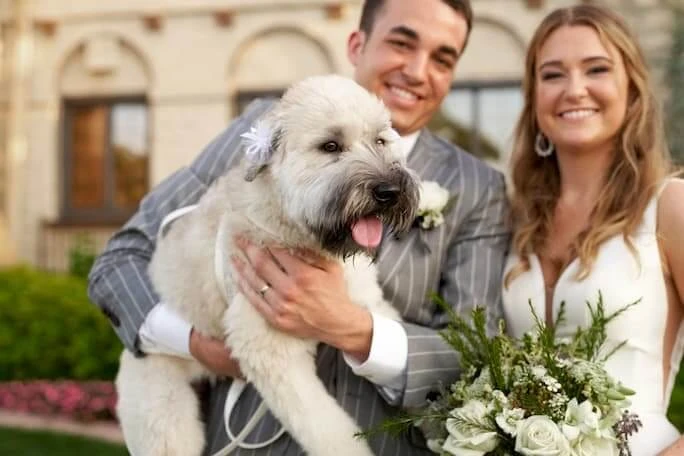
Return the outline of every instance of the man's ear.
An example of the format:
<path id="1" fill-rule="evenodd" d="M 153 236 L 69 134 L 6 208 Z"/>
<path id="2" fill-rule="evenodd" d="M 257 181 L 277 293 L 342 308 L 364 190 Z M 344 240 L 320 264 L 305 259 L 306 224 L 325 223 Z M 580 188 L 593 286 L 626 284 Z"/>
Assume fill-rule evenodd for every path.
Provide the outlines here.
<path id="1" fill-rule="evenodd" d="M 351 62 L 353 66 L 357 66 L 361 54 L 365 45 L 366 39 L 366 33 L 360 30 L 356 30 L 350 34 L 347 44 L 347 53 L 349 61 Z"/>
<path id="2" fill-rule="evenodd" d="M 270 163 L 280 144 L 280 140 L 282 136 L 282 131 L 280 127 L 276 126 L 276 122 L 269 122 L 263 121 L 255 126 L 245 138 L 252 143 L 246 144 L 245 155 L 246 163 L 244 179 L 249 182 L 253 181 L 259 173 L 265 169 Z"/>

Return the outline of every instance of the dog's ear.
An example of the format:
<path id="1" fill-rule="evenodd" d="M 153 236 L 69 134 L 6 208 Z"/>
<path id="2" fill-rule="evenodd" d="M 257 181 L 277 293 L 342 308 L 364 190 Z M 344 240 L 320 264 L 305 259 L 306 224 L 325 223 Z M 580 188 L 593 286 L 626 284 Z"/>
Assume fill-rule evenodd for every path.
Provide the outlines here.
<path id="1" fill-rule="evenodd" d="M 277 127 L 273 118 L 267 118 L 257 121 L 250 131 L 242 135 L 245 152 L 246 165 L 244 179 L 249 182 L 253 181 L 256 177 L 271 161 L 273 155 L 279 146 L 280 139 L 282 136 L 281 129 Z"/>

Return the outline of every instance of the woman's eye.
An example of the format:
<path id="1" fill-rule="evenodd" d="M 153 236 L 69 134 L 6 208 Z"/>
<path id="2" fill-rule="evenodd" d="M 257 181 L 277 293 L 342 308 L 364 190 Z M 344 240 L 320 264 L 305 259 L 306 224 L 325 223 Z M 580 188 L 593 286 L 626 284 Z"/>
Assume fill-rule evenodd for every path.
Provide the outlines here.
<path id="1" fill-rule="evenodd" d="M 547 80 L 554 79 L 558 78 L 562 76 L 562 74 L 558 72 L 549 72 L 545 73 L 542 73 L 541 78 L 543 80 Z"/>
<path id="2" fill-rule="evenodd" d="M 589 73 L 592 74 L 604 73 L 609 71 L 609 68 L 605 66 L 601 66 L 599 67 L 594 67 L 589 70 Z"/>
<path id="3" fill-rule="evenodd" d="M 329 142 L 324 143 L 321 147 L 322 150 L 329 153 L 333 153 L 338 152 L 341 150 L 339 145 L 337 142 L 333 141 L 329 141 Z"/>

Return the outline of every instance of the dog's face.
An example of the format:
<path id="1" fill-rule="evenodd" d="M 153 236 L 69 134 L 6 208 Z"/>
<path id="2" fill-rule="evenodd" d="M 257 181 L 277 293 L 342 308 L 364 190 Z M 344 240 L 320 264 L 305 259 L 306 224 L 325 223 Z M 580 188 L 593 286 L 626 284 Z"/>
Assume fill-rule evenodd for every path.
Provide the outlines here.
<path id="1" fill-rule="evenodd" d="M 398 136 L 391 127 L 390 114 L 379 100 L 353 81 L 339 76 L 320 76 L 307 79 L 291 88 L 265 119 L 274 133 L 272 155 L 269 162 L 262 170 L 268 173 L 281 198 L 282 211 L 288 219 L 310 233 L 319 241 L 322 248 L 336 255 L 347 256 L 362 250 L 373 252 L 381 241 L 383 224 L 395 232 L 403 232 L 409 229 L 415 217 L 418 205 L 418 184 L 415 175 L 405 165 L 405 158 L 397 151 L 395 142 Z"/>

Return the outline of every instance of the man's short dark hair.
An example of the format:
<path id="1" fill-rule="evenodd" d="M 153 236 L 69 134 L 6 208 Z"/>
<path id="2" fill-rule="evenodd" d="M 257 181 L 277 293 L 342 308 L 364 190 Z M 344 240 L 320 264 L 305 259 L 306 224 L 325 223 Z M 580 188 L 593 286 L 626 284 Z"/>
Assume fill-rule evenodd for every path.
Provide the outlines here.
<path id="1" fill-rule="evenodd" d="M 387 0 L 365 0 L 363 6 L 360 20 L 359 29 L 368 35 L 371 34 L 375 21 L 379 13 L 384 6 Z M 442 1 L 464 17 L 466 21 L 469 35 L 472 27 L 473 13 L 470 0 L 442 0 Z M 421 7 L 417 5 L 421 2 L 416 2 L 416 8 Z"/>

